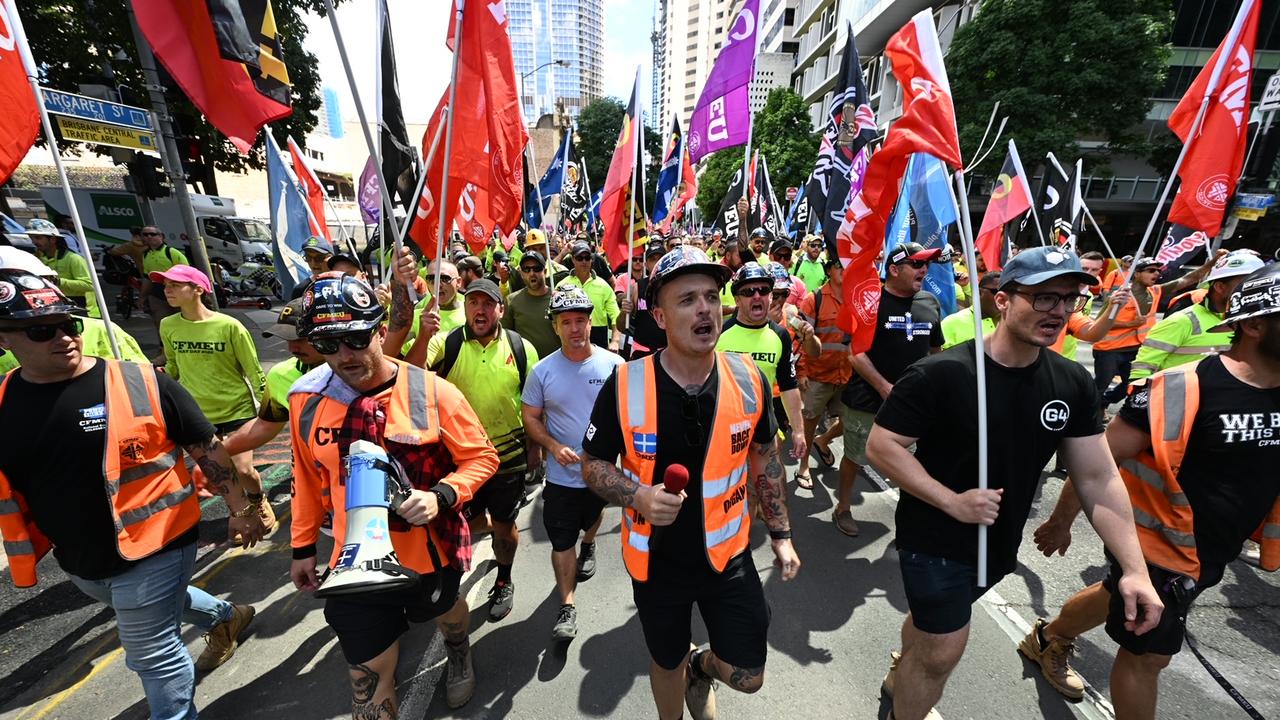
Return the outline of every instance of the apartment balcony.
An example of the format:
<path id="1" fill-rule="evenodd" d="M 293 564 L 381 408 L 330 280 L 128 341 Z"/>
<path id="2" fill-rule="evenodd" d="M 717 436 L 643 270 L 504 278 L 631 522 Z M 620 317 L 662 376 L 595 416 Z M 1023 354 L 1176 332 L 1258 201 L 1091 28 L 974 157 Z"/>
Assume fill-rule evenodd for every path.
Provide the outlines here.
<path id="1" fill-rule="evenodd" d="M 838 0 L 801 0 L 794 17 L 793 32 L 794 36 L 798 36 L 806 31 L 821 15 L 826 8 L 835 8 Z"/>

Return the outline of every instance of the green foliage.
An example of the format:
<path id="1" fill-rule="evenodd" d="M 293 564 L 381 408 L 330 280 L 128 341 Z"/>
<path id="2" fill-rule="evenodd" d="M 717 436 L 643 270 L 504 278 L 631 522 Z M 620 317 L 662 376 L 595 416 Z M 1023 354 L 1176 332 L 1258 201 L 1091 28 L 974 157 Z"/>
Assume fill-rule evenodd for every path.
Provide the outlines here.
<path id="1" fill-rule="evenodd" d="M 1094 162 L 1105 163 L 1115 154 L 1150 154 L 1141 126 L 1167 70 L 1172 12 L 1168 0 L 1075 0 L 1065 3 L 1054 0 L 985 0 L 974 20 L 958 29 L 946 60 L 954 98 L 962 151 L 972 153 L 982 136 L 995 101 L 1002 103 L 996 117 L 1009 117 L 1002 143 L 1013 137 L 1029 173 L 1050 151 L 1065 163 L 1079 156 L 1078 138 L 1100 139 L 1104 144 L 1088 152 Z M 1006 153 L 998 147 L 982 165 L 982 172 L 996 173 Z"/>
<path id="2" fill-rule="evenodd" d="M 614 97 L 603 97 L 595 100 L 582 109 L 577 121 L 578 151 L 585 159 L 592 194 L 603 188 L 622 126 L 622 121 L 626 111 L 626 104 Z M 649 162 L 644 169 L 646 207 L 652 209 L 654 205 L 657 175 L 662 161 L 662 134 L 646 125 L 644 129 L 644 146 Z"/>
<path id="3" fill-rule="evenodd" d="M 776 88 L 769 94 L 763 107 L 754 117 L 753 144 L 766 159 L 773 187 L 780 201 L 785 201 L 783 193 L 788 186 L 800 186 L 807 178 L 816 160 L 820 135 L 812 132 L 808 111 L 802 97 L 788 88 Z M 706 218 L 718 212 L 734 175 L 742 165 L 743 147 L 724 149 L 709 157 L 699 181 L 698 206 Z"/>
<path id="4" fill-rule="evenodd" d="M 124 103 L 150 108 L 128 17 L 122 3 L 110 0 L 28 0 L 21 8 L 35 59 L 42 69 L 42 85 L 75 93 L 81 83 L 119 86 Z M 285 61 L 293 87 L 292 115 L 271 125 L 274 135 L 281 140 L 290 134 L 302 145 L 317 121 L 316 112 L 322 103 L 316 57 L 302 47 L 308 32 L 302 15 L 307 11 L 323 13 L 322 0 L 273 0 L 274 15 L 282 40 Z M 204 161 L 221 171 L 236 172 L 264 167 L 261 138 L 248 156 L 243 156 L 207 122 L 162 70 L 162 82 L 166 82 L 166 98 L 178 135 L 197 143 Z M 89 150 L 105 154 L 108 149 L 88 145 Z"/>

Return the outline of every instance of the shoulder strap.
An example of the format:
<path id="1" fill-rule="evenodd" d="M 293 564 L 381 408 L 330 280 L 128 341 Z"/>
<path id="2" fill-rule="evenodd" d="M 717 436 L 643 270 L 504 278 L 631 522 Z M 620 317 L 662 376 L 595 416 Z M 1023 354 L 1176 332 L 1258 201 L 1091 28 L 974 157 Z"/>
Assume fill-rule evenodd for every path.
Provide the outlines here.
<path id="1" fill-rule="evenodd" d="M 815 327 L 819 325 L 821 314 L 821 309 L 824 293 L 822 287 L 820 287 L 814 294 L 814 314 L 813 318 Z"/>
<path id="2" fill-rule="evenodd" d="M 458 358 L 465 338 L 463 334 L 465 326 L 461 326 L 449 332 L 444 341 L 444 350 L 440 359 L 431 369 L 439 376 L 447 379 L 448 375 Z"/>
<path id="3" fill-rule="evenodd" d="M 166 258 L 171 262 L 173 262 L 172 253 L 174 249 L 166 244 L 164 247 Z"/>
<path id="4" fill-rule="evenodd" d="M 518 370 L 519 380 L 519 386 L 522 392 L 525 385 L 527 373 L 528 360 L 523 339 L 517 332 L 511 329 L 504 329 L 516 365 Z"/>

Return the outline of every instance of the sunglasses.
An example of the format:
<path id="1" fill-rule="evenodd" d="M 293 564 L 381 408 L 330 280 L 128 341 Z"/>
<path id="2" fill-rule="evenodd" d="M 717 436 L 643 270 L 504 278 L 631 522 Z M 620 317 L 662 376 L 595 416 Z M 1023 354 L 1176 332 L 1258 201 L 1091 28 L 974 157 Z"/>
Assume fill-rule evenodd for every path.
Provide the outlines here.
<path id="1" fill-rule="evenodd" d="M 904 265 L 908 265 L 915 269 L 919 269 L 927 267 L 929 261 L 917 260 L 908 260 L 897 264 Z"/>
<path id="2" fill-rule="evenodd" d="M 47 342 L 53 340 L 59 330 L 71 338 L 80 336 L 83 330 L 83 322 L 77 318 L 72 318 L 60 323 L 28 326 L 19 328 L 4 328 L 5 332 L 23 332 L 31 342 Z"/>
<path id="3" fill-rule="evenodd" d="M 589 261 L 593 258 L 588 254 L 582 254 L 574 256 L 574 260 L 579 261 Z"/>
<path id="4" fill-rule="evenodd" d="M 522 266 L 520 269 L 521 272 L 526 273 L 536 273 L 541 272 L 545 269 L 541 266 Z"/>
<path id="5" fill-rule="evenodd" d="M 772 293 L 772 300 L 779 301 L 786 300 L 790 295 L 790 291 L 777 291 Z"/>
<path id="6" fill-rule="evenodd" d="M 457 278 L 447 275 L 441 275 L 439 279 L 442 284 L 450 284 L 455 282 Z M 433 284 L 436 280 L 436 275 L 428 275 L 424 278 L 429 284 Z"/>
<path id="7" fill-rule="evenodd" d="M 338 353 L 341 344 L 354 351 L 367 349 L 373 340 L 373 330 L 359 333 L 352 333 L 326 338 L 316 338 L 309 341 L 313 348 L 322 355 L 332 355 Z"/>
<path id="8" fill-rule="evenodd" d="M 775 258 L 780 261 L 789 260 L 793 257 L 791 252 L 779 252 L 774 254 Z"/>
<path id="9" fill-rule="evenodd" d="M 163 233 L 159 232 L 141 232 L 140 235 L 143 236 L 163 236 Z"/>
<path id="10" fill-rule="evenodd" d="M 705 444 L 705 432 L 700 422 L 699 403 L 698 396 L 685 394 L 682 398 L 681 416 L 685 423 L 684 438 L 689 447 L 699 447 Z"/>
<path id="11" fill-rule="evenodd" d="M 741 289 L 735 293 L 740 297 L 762 297 L 770 295 L 772 293 L 772 289 L 768 287 L 756 286 L 758 287 L 753 287 Z"/>

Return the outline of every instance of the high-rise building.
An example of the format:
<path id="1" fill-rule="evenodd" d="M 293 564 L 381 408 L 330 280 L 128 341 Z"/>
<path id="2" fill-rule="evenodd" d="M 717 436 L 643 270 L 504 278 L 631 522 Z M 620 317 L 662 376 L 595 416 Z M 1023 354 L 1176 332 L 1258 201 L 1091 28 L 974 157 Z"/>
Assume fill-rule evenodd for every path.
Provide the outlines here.
<path id="1" fill-rule="evenodd" d="M 322 89 L 322 103 L 317 114 L 317 129 L 323 129 L 330 138 L 342 138 L 344 134 L 343 120 L 341 116 L 338 93 L 335 88 L 327 86 Z"/>
<path id="2" fill-rule="evenodd" d="M 507 0 L 506 7 L 516 72 L 519 76 L 522 98 L 522 110 L 526 123 L 532 125 L 543 115 L 555 112 L 557 101 L 561 101 L 570 117 L 576 118 L 583 107 L 603 94 L 603 0 Z"/>
<path id="3" fill-rule="evenodd" d="M 794 35 L 795 16 L 801 0 L 761 0 L 761 52 L 772 53 L 789 53 L 794 55 L 798 49 L 798 43 Z"/>

